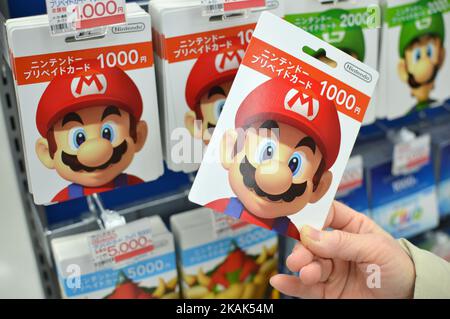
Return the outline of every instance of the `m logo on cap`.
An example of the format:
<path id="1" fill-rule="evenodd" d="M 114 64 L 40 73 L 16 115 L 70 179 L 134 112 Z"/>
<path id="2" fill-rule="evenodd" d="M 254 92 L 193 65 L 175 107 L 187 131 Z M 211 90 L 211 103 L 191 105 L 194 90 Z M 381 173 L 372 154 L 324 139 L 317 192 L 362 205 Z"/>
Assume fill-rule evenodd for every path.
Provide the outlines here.
<path id="1" fill-rule="evenodd" d="M 240 50 L 234 51 L 229 51 L 224 53 L 220 53 L 216 56 L 215 60 L 215 64 L 216 70 L 220 73 L 227 71 L 232 70 L 239 68 L 239 66 L 243 58 L 245 51 L 241 49 Z"/>
<path id="2" fill-rule="evenodd" d="M 284 105 L 286 110 L 292 111 L 306 118 L 311 121 L 316 117 L 319 111 L 319 101 L 316 99 L 306 94 L 295 89 L 291 89 L 285 96 Z"/>
<path id="3" fill-rule="evenodd" d="M 107 82 L 106 77 L 102 74 L 92 74 L 90 75 L 84 75 L 77 77 L 72 80 L 71 86 L 71 90 L 74 97 L 77 98 L 89 95 L 100 94 L 105 94 L 107 87 Z"/>

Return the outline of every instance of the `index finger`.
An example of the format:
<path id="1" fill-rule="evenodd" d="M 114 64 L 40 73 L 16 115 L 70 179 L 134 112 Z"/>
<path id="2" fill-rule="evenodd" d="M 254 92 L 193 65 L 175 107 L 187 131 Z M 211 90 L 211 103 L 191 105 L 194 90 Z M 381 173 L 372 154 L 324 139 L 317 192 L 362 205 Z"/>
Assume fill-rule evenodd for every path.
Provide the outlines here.
<path id="1" fill-rule="evenodd" d="M 352 233 L 367 232 L 362 229 L 362 225 L 370 226 L 366 228 L 371 231 L 376 231 L 376 225 L 369 219 L 364 215 L 341 203 L 334 200 L 330 208 L 328 216 L 326 220 L 324 228 L 330 227 L 336 229 Z"/>

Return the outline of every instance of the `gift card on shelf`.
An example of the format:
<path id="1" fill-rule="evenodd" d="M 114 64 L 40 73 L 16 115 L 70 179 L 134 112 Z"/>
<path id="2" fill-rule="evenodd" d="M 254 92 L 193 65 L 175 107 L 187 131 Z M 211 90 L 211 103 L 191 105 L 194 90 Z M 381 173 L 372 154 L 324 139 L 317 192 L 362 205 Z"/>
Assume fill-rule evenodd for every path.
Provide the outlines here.
<path id="1" fill-rule="evenodd" d="M 269 280 L 277 271 L 278 257 L 278 239 L 276 233 L 267 230 L 210 210 L 205 208 L 201 208 L 171 216 L 171 225 L 175 238 L 177 250 L 177 259 L 180 271 L 182 294 L 183 298 L 193 299 L 204 298 L 220 299 L 224 298 L 247 299 L 256 299 L 272 296 Z"/>
<path id="2" fill-rule="evenodd" d="M 175 299 L 179 298 L 178 279 L 176 267 L 175 252 L 173 237 L 160 218 L 158 217 L 144 218 L 119 227 L 53 239 L 51 244 L 62 294 L 63 298 L 87 299 L 153 299 L 168 298 Z"/>
<path id="3" fill-rule="evenodd" d="M 304 0 L 300 1 L 292 0 L 286 0 L 285 4 L 286 10 L 285 20 L 286 20 L 318 37 L 375 69 L 378 69 L 379 41 L 379 37 L 381 21 L 381 10 L 378 4 L 379 0 L 364 0 L 356 2 L 344 1 L 321 3 L 316 0 Z M 377 95 L 374 95 L 364 117 L 363 125 L 372 124 L 376 118 L 376 109 L 379 107 Z"/>
<path id="4" fill-rule="evenodd" d="M 421 111 L 444 104 L 450 97 L 448 86 L 450 79 L 449 47 L 450 41 L 450 2 L 446 0 L 441 1 L 423 0 L 387 0 L 386 4 L 382 44 L 386 53 L 385 63 L 386 81 L 380 94 L 385 96 L 387 119 L 394 119 L 414 112 Z"/>
<path id="5" fill-rule="evenodd" d="M 228 18 L 222 18 L 222 15 L 212 16 L 202 16 L 205 6 L 199 1 L 156 1 L 150 2 L 150 11 L 152 16 L 155 42 L 159 94 L 162 108 L 161 113 L 163 125 L 164 153 L 169 169 L 176 171 L 192 172 L 197 170 L 205 149 L 209 142 L 220 115 L 248 43 L 261 11 L 251 11 L 246 14 L 238 14 Z M 280 16 L 283 14 L 283 6 L 274 1 L 278 5 L 268 10 Z"/>
<path id="6" fill-rule="evenodd" d="M 152 45 L 150 16 L 136 4 L 128 4 L 127 24 L 108 27 L 107 34 L 79 41 L 73 36 L 51 37 L 47 17 L 41 16 L 8 20 L 6 25 L 16 89 L 28 181 L 36 205 L 54 203 L 157 179 L 163 173 L 163 169 Z M 36 39 L 30 46 L 29 39 Z"/>

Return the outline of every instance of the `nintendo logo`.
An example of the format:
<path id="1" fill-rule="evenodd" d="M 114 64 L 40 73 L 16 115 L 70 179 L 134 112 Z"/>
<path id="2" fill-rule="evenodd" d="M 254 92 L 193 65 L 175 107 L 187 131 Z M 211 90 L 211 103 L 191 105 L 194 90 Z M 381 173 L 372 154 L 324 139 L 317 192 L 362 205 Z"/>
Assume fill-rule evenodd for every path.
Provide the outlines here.
<path id="1" fill-rule="evenodd" d="M 112 28 L 112 32 L 115 34 L 131 33 L 136 32 L 140 32 L 144 30 L 145 30 L 145 24 L 143 23 L 130 23 L 130 24 L 114 26 Z"/>
<path id="2" fill-rule="evenodd" d="M 366 82 L 369 83 L 372 81 L 372 75 L 358 67 L 353 64 L 349 62 L 346 62 L 344 66 L 344 69 L 348 72 L 352 74 Z"/>

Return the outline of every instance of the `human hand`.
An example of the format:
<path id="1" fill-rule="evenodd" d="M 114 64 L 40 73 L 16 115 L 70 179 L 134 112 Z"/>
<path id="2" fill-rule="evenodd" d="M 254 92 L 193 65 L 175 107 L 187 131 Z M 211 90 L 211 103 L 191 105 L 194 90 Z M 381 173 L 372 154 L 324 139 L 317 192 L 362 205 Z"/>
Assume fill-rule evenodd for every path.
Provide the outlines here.
<path id="1" fill-rule="evenodd" d="M 341 203 L 335 201 L 330 210 L 324 229 L 331 227 L 333 231 L 319 231 L 308 226 L 304 226 L 300 231 L 301 241 L 295 247 L 286 261 L 288 268 L 293 272 L 300 272 L 299 276 L 280 274 L 273 276 L 269 282 L 274 288 L 287 295 L 303 298 L 413 298 L 415 275 L 415 268 L 411 259 L 396 240 L 366 216 L 357 212 Z M 380 286 L 376 288 L 370 285 L 373 269 L 379 269 Z"/>

